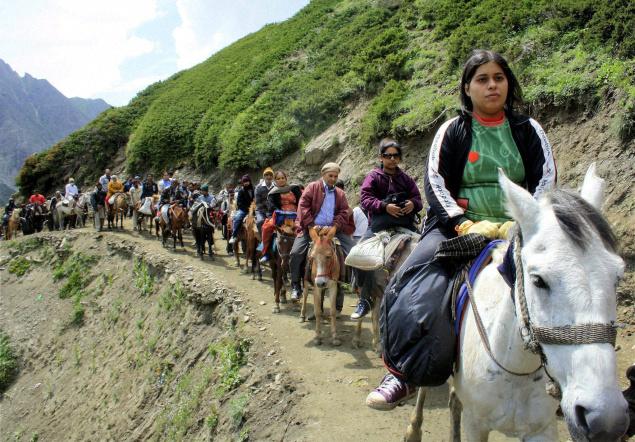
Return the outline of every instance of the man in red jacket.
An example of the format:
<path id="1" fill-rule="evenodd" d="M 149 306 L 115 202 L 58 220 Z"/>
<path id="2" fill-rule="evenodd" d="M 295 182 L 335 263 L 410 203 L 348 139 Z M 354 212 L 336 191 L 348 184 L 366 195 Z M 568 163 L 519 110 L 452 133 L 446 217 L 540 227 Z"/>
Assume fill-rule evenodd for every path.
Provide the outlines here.
<path id="1" fill-rule="evenodd" d="M 291 299 L 299 301 L 302 291 L 300 283 L 302 274 L 302 268 L 311 240 L 307 229 L 315 226 L 330 227 L 328 234 L 329 240 L 336 236 L 339 240 L 344 253 L 348 254 L 354 243 L 350 235 L 351 227 L 349 223 L 349 208 L 345 193 L 335 186 L 340 172 L 339 164 L 334 163 L 326 163 L 321 170 L 322 178 L 307 185 L 300 199 L 298 206 L 298 214 L 296 219 L 297 235 L 290 253 L 290 266 L 292 285 Z"/>
<path id="2" fill-rule="evenodd" d="M 34 191 L 34 193 L 30 196 L 29 201 L 29 203 L 34 204 L 42 205 L 45 204 L 46 200 L 44 196 L 38 193 L 38 191 Z"/>

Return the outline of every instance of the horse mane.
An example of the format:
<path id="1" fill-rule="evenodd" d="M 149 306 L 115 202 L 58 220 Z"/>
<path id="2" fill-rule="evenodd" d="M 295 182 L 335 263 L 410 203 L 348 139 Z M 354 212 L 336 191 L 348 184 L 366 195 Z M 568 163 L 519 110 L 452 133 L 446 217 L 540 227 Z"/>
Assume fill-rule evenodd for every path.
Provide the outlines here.
<path id="1" fill-rule="evenodd" d="M 592 236 L 593 232 L 597 234 L 608 249 L 615 253 L 617 249 L 617 239 L 609 224 L 599 211 L 579 195 L 570 191 L 561 189 L 556 189 L 549 194 L 549 200 L 552 206 L 554 213 L 559 224 L 564 233 L 582 250 L 586 250 L 588 243 Z"/>

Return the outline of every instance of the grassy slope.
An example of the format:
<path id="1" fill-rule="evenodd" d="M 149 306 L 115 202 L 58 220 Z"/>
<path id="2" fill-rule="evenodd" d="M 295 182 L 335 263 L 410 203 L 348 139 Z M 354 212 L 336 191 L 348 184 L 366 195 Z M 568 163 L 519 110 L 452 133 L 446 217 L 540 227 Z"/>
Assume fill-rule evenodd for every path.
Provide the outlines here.
<path id="1" fill-rule="evenodd" d="M 591 110 L 606 100 L 620 100 L 624 110 L 614 122 L 615 133 L 626 141 L 635 134 L 635 5 L 627 0 L 612 1 L 570 0 L 545 1 L 475 0 L 315 0 L 293 18 L 281 24 L 269 25 L 224 49 L 205 62 L 144 90 L 128 106 L 103 113 L 97 120 L 46 151 L 28 159 L 17 180 L 25 195 L 35 188 L 47 190 L 69 174 L 93 179 L 124 145 L 130 171 L 153 170 L 187 164 L 208 172 L 215 167 L 232 169 L 262 166 L 298 149 L 335 120 L 348 103 L 363 98 L 372 100 L 357 137 L 362 145 L 388 133 L 400 137 L 424 135 L 456 106 L 456 88 L 461 63 L 473 47 L 498 49 L 509 58 L 524 88 L 529 106 L 583 107 Z"/>

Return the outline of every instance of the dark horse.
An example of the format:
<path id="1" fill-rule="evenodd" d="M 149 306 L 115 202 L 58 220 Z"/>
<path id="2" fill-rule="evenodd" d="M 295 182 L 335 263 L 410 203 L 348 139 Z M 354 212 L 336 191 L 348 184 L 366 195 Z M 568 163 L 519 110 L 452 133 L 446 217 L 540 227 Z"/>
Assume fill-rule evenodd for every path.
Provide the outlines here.
<path id="1" fill-rule="evenodd" d="M 197 249 L 197 253 L 203 260 L 205 253 L 205 245 L 208 244 L 208 254 L 211 259 L 215 258 L 213 249 L 214 243 L 213 235 L 214 233 L 214 209 L 205 203 L 196 203 L 192 208 L 190 212 L 190 220 Z"/>
<path id="2" fill-rule="evenodd" d="M 273 256 L 269 263 L 271 268 L 274 285 L 274 298 L 275 304 L 272 310 L 274 314 L 280 312 L 280 303 L 287 303 L 286 294 L 286 290 L 284 282 L 285 276 L 289 269 L 289 259 L 291 250 L 296 236 L 294 224 L 290 219 L 280 226 L 276 226 L 276 236 L 274 240 Z"/>
<path id="3" fill-rule="evenodd" d="M 44 226 L 45 216 L 43 206 L 40 205 L 28 204 L 23 212 L 23 216 L 21 219 L 21 228 L 24 235 L 27 235 L 42 231 Z"/>

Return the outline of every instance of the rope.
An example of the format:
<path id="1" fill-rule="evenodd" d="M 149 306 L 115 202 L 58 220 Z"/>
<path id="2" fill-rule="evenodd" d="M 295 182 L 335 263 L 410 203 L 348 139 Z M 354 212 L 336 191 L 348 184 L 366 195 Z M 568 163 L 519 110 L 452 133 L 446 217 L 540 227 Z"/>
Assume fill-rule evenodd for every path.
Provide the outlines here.
<path id="1" fill-rule="evenodd" d="M 529 376 L 536 373 L 543 367 L 542 363 L 534 370 L 530 372 L 525 372 L 523 373 L 514 371 L 506 368 L 497 360 L 493 353 L 483 324 L 474 299 L 472 286 L 471 285 L 466 271 L 464 271 L 466 285 L 468 292 L 468 296 L 479 334 L 487 353 L 493 362 L 501 369 L 507 373 L 516 376 Z"/>

